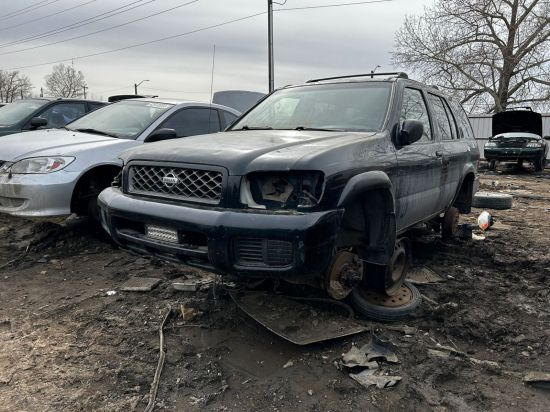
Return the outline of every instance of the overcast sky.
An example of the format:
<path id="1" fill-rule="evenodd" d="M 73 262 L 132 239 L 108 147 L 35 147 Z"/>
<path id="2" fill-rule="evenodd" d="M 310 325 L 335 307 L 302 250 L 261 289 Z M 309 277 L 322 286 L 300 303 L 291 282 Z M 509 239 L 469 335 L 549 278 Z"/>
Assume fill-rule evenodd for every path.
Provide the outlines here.
<path id="1" fill-rule="evenodd" d="M 54 61 L 74 58 L 73 66 L 83 72 L 91 94 L 95 98 L 124 93 L 133 93 L 133 84 L 148 79 L 138 90 L 142 93 L 204 101 L 209 99 L 213 44 L 216 45 L 214 90 L 242 89 L 267 92 L 267 14 L 164 41 L 107 54 L 84 58 L 79 57 L 125 47 L 216 25 L 266 11 L 267 0 L 110 0 L 20 0 L 15 2 L 3 1 L 0 17 L 0 69 L 18 69 L 31 78 L 37 94 L 44 83 L 44 76 L 51 71 Z M 382 67 L 377 71 L 392 70 L 390 58 L 395 32 L 401 24 L 405 14 L 418 13 L 434 0 L 395 0 L 368 4 L 315 9 L 276 11 L 274 15 L 275 87 L 300 82 L 317 77 L 368 72 L 378 65 Z M 275 9 L 293 8 L 354 2 L 360 0 L 287 0 L 285 5 L 274 5 Z M 156 16 L 109 30 L 104 30 L 190 2 L 190 4 Z M 22 42 L 18 41 L 69 26 L 63 32 Z M 88 19 L 109 12 L 119 14 L 96 21 Z M 100 30 L 104 32 L 68 41 L 64 40 Z M 54 42 L 61 43 L 15 53 L 10 52 L 45 45 Z M 74 24 L 86 19 L 89 24 L 78 27 Z"/>

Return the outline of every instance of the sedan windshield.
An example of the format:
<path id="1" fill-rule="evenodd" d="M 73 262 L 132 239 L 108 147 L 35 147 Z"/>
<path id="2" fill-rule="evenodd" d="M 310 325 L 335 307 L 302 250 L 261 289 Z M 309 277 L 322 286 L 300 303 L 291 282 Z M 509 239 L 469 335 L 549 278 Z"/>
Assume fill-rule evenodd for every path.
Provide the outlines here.
<path id="1" fill-rule="evenodd" d="M 232 126 L 230 130 L 259 130 L 263 129 L 345 131 L 371 132 L 378 131 L 382 129 L 388 108 L 391 91 L 391 85 L 385 82 L 320 84 L 288 88 L 275 92 Z"/>
<path id="2" fill-rule="evenodd" d="M 5 126 L 12 125 L 16 124 L 25 119 L 34 112 L 41 107 L 47 104 L 49 102 L 46 100 L 19 100 L 7 105 L 0 108 L 0 125 Z"/>
<path id="3" fill-rule="evenodd" d="M 90 133 L 94 133 L 117 138 L 134 139 L 138 136 L 158 118 L 174 105 L 158 102 L 130 100 L 128 101 L 121 101 L 104 107 L 90 113 L 66 126 L 68 130 L 80 131 Z"/>

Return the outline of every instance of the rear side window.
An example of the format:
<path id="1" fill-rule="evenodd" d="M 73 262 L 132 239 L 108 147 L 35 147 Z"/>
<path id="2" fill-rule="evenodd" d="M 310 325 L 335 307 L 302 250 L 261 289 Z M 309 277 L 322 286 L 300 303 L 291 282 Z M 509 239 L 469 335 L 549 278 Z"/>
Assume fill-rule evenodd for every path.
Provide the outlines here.
<path id="1" fill-rule="evenodd" d="M 48 121 L 47 128 L 60 128 L 85 114 L 86 111 L 84 103 L 59 103 L 51 106 L 39 115 L 39 117 L 44 118 Z"/>
<path id="2" fill-rule="evenodd" d="M 442 140 L 453 140 L 453 134 L 450 120 L 448 117 L 444 102 L 440 97 L 429 93 L 430 102 L 434 112 L 435 118 L 440 134 Z"/>
<path id="3" fill-rule="evenodd" d="M 222 129 L 224 129 L 232 124 L 232 123 L 239 117 L 229 112 L 224 110 L 220 110 L 219 112 L 221 116 L 222 120 Z"/>
<path id="4" fill-rule="evenodd" d="M 459 138 L 463 138 L 472 139 L 474 138 L 474 133 L 467 115 L 461 105 L 455 102 L 451 101 L 450 104 L 453 109 L 456 119 L 458 128 Z"/>
<path id="5" fill-rule="evenodd" d="M 420 90 L 417 89 L 405 88 L 403 94 L 403 100 L 400 118 L 401 125 L 406 120 L 418 120 L 422 122 L 424 127 L 424 132 L 422 137 L 418 142 L 429 142 L 433 139 L 431 129 L 430 121 L 426 103 Z"/>
<path id="6" fill-rule="evenodd" d="M 175 130 L 178 137 L 182 137 L 219 132 L 220 130 L 220 122 L 217 110 L 208 108 L 186 108 L 188 109 L 183 109 L 173 115 L 158 128 L 170 128 Z"/>
<path id="7" fill-rule="evenodd" d="M 92 111 L 93 111 L 100 108 L 104 106 L 104 104 L 98 103 L 90 103 L 92 102 L 88 103 L 91 112 Z"/>

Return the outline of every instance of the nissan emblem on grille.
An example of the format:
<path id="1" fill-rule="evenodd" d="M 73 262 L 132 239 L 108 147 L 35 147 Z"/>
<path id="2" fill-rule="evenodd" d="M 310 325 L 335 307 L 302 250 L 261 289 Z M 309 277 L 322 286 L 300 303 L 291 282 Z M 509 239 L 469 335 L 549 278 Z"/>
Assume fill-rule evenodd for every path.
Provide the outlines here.
<path id="1" fill-rule="evenodd" d="M 164 183 L 167 188 L 171 188 L 178 184 L 179 183 L 179 179 L 172 173 L 169 173 L 162 178 L 162 182 Z"/>
<path id="2" fill-rule="evenodd" d="M 187 201 L 214 204 L 218 204 L 221 200 L 223 185 L 223 173 L 218 170 L 210 170 L 172 167 L 135 165 L 129 167 L 128 192 L 130 193 L 175 199 Z"/>

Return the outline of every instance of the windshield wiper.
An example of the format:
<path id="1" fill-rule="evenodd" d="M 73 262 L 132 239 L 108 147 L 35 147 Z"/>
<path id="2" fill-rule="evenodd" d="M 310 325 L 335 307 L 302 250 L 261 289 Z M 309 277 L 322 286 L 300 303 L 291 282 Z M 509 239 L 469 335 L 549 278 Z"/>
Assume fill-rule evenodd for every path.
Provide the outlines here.
<path id="1" fill-rule="evenodd" d="M 344 131 L 341 129 L 335 129 L 323 128 L 319 128 L 300 126 L 298 126 L 294 128 L 294 130 L 305 131 L 329 131 L 333 132 L 340 131 Z"/>
<path id="2" fill-rule="evenodd" d="M 118 138 L 120 137 L 118 135 L 99 130 L 91 128 L 81 128 L 79 129 L 67 129 L 70 130 L 86 133 L 97 134 L 111 137 Z"/>
<path id="3" fill-rule="evenodd" d="M 273 128 L 269 126 L 252 126 L 244 125 L 242 128 L 238 129 L 231 129 L 234 130 L 273 130 Z"/>

